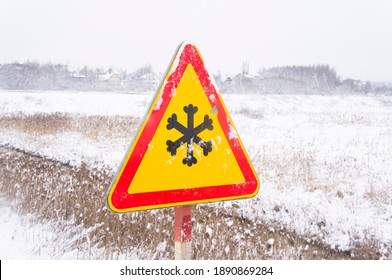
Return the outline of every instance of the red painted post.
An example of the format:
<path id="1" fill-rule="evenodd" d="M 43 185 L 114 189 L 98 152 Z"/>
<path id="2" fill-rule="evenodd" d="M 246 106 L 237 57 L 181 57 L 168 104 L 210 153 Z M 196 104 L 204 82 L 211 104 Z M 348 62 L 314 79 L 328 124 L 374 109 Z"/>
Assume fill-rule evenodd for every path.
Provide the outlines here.
<path id="1" fill-rule="evenodd" d="M 192 253 L 192 239 L 191 235 L 192 229 L 192 211 L 191 206 L 181 206 L 175 208 L 175 214 L 174 212 L 175 217 L 174 228 L 175 250 L 175 260 L 190 260 Z"/>

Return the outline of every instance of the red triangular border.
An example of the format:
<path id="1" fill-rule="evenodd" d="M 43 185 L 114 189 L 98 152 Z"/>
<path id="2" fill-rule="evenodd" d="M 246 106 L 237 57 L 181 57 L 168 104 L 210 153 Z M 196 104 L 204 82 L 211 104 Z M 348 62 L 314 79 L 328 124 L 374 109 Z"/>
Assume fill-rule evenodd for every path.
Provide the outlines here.
<path id="1" fill-rule="evenodd" d="M 230 127 L 226 110 L 219 97 L 215 87 L 212 83 L 203 61 L 196 47 L 189 43 L 184 43 L 180 47 L 178 52 L 169 71 L 172 71 L 167 80 L 163 82 L 163 89 L 157 93 L 161 93 L 161 102 L 159 110 L 151 109 L 142 131 L 133 146 L 134 147 L 127 161 L 122 164 L 122 173 L 117 175 L 115 182 L 112 187 L 108 197 L 109 207 L 114 211 L 119 212 L 132 211 L 150 208 L 159 208 L 174 205 L 194 204 L 199 202 L 203 202 L 223 200 L 239 197 L 249 197 L 257 194 L 259 182 L 257 178 L 240 141 L 238 137 L 230 137 L 230 133 L 233 128 Z M 192 65 L 208 98 L 212 107 L 218 106 L 218 120 L 225 135 L 231 149 L 245 178 L 245 182 L 240 184 L 212 186 L 153 192 L 130 194 L 128 192 L 129 187 L 147 150 L 149 144 L 153 137 L 172 98 L 172 92 L 178 85 L 183 75 L 188 64 Z M 178 61 L 177 65 L 174 64 Z"/>

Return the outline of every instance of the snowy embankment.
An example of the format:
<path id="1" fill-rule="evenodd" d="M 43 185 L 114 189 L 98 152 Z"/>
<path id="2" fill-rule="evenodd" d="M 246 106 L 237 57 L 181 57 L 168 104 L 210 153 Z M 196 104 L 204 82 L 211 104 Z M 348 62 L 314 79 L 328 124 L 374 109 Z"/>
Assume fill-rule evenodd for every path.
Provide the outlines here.
<path id="1" fill-rule="evenodd" d="M 293 231 L 307 239 L 324 242 L 334 248 L 345 251 L 360 245 L 375 246 L 381 257 L 392 258 L 392 172 L 392 98 L 379 96 L 253 95 L 222 95 L 261 182 L 260 192 L 255 198 L 236 202 L 245 216 L 257 222 Z M 108 93 L 0 92 L 0 114 L 5 117 L 60 113 L 78 116 L 131 116 L 139 120 L 143 118 L 152 99 L 153 95 L 132 95 Z M 133 137 L 117 133 L 112 136 L 94 138 L 75 131 L 60 130 L 50 134 L 39 135 L 16 128 L 0 128 L 0 145 L 8 146 L 78 166 L 83 162 L 92 167 L 109 166 L 113 171 L 117 169 Z M 232 202 L 220 204 L 229 208 Z"/>
<path id="2" fill-rule="evenodd" d="M 98 248 L 89 242 L 82 243 L 75 247 L 75 242 L 82 237 L 88 236 L 88 231 L 94 230 L 91 228 L 87 230 L 80 226 L 76 226 L 71 223 L 67 226 L 73 229 L 67 232 L 72 232 L 74 238 L 71 238 L 66 234 L 61 235 L 56 228 L 61 228 L 61 225 L 47 221 L 45 223 L 38 221 L 33 214 L 19 215 L 16 210 L 17 205 L 9 205 L 7 201 L 0 197 L 0 234 L 1 238 L 0 247 L 0 259 L 14 259 L 19 260 L 38 259 L 42 260 L 59 259 L 67 260 L 86 259 L 107 259 L 104 248 Z M 147 254 L 147 258 L 151 259 L 153 255 L 141 247 L 128 252 L 115 256 L 116 259 L 140 259 Z"/>
<path id="3" fill-rule="evenodd" d="M 44 225 L 32 224 L 30 220 L 31 216 L 22 217 L 13 212 L 3 199 L 0 198 L 0 234 L 1 238 L 0 247 L 0 257 L 10 259 L 52 259 L 49 253 L 50 249 L 50 240 L 53 236 L 53 233 L 48 225 Z"/>

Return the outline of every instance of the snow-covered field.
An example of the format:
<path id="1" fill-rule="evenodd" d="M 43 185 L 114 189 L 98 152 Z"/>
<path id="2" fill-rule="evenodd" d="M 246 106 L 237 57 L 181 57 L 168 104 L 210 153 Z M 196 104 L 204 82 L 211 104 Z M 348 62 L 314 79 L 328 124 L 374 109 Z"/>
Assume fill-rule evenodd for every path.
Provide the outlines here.
<path id="1" fill-rule="evenodd" d="M 243 95 L 231 94 L 222 96 L 225 103 L 261 181 L 260 192 L 255 198 L 234 202 L 240 206 L 238 211 L 247 218 L 275 229 L 284 229 L 297 234 L 310 241 L 320 242 L 340 251 L 349 251 L 358 246 L 368 247 L 378 253 L 380 258 L 392 259 L 392 97 L 378 96 L 335 95 L 331 96 L 311 95 Z M 41 134 L 6 123 L 13 118 L 26 118 L 39 114 L 59 114 L 78 117 L 87 116 L 123 117 L 132 116 L 138 122 L 142 120 L 153 97 L 150 93 L 143 95 L 107 93 L 47 92 L 4 92 L 0 93 L 0 115 L 4 122 L 0 129 L 0 146 L 13 148 L 77 166 L 83 163 L 95 168 L 106 166 L 113 170 L 117 169 L 134 135 L 105 132 L 104 137 L 86 137 L 86 132 L 61 130 Z M 2 201 L 1 220 L 10 224 L 19 223 L 19 218 L 12 216 Z M 10 250 L 1 249 L 0 257 L 39 258 L 39 255 L 23 254 L 10 254 Z M 218 204 L 229 210 L 233 201 Z M 20 234 L 37 236 L 32 229 Z"/>

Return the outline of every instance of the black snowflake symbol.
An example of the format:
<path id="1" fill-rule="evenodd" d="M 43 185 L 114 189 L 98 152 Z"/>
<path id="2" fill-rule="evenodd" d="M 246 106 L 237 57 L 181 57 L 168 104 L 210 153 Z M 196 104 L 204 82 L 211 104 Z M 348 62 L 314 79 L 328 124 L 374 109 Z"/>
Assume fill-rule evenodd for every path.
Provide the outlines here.
<path id="1" fill-rule="evenodd" d="M 212 121 L 207 114 L 206 116 L 205 114 L 203 123 L 194 128 L 194 116 L 198 110 L 198 107 L 191 104 L 182 108 L 187 115 L 187 128 L 177 121 L 177 115 L 173 114 L 168 119 L 167 129 L 170 130 L 174 128 L 182 134 L 184 135 L 175 141 L 167 140 L 166 142 L 167 146 L 167 150 L 172 156 L 176 155 L 177 149 L 184 144 L 187 143 L 187 156 L 183 159 L 182 163 L 190 166 L 197 163 L 197 159 L 193 156 L 193 145 L 194 143 L 201 147 L 203 151 L 204 156 L 207 156 L 212 150 L 212 146 L 213 142 L 211 140 L 206 142 L 197 135 L 206 129 L 211 130 L 213 129 Z"/>

